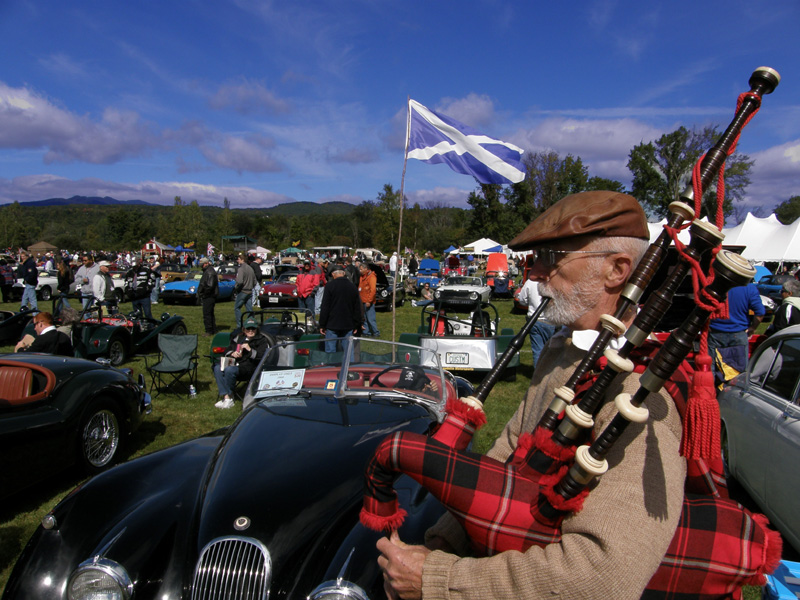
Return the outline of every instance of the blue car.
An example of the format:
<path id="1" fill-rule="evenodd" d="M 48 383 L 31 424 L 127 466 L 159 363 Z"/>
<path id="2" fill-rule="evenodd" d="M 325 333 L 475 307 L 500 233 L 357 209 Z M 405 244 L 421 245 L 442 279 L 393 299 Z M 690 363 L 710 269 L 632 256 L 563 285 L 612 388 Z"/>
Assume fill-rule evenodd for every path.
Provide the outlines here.
<path id="1" fill-rule="evenodd" d="M 166 304 L 184 303 L 191 304 L 199 304 L 199 300 L 196 293 L 199 282 L 202 276 L 203 271 L 189 271 L 184 279 L 170 282 L 165 285 L 160 294 L 160 299 Z M 224 300 L 232 298 L 235 281 L 226 279 L 219 279 L 219 294 L 217 298 L 218 301 Z"/>
<path id="2" fill-rule="evenodd" d="M 431 288 L 435 288 L 439 285 L 441 272 L 441 265 L 437 260 L 425 258 L 420 261 L 416 277 L 416 289 L 418 295 L 425 282 L 429 284 Z"/>
<path id="3" fill-rule="evenodd" d="M 790 280 L 794 279 L 794 276 L 787 274 L 778 274 L 776 275 L 768 275 L 760 279 L 756 285 L 760 295 L 765 296 L 773 300 L 778 306 L 782 301 L 781 291 L 784 282 Z"/>

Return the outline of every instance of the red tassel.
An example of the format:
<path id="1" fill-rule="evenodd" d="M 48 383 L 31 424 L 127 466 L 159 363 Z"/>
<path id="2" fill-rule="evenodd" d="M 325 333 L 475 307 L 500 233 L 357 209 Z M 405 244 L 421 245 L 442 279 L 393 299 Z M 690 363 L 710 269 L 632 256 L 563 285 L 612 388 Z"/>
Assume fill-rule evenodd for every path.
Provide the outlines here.
<path id="1" fill-rule="evenodd" d="M 382 515 L 371 512 L 367 509 L 365 500 L 365 505 L 360 512 L 359 520 L 365 527 L 374 531 L 380 531 L 389 533 L 399 528 L 402 524 L 407 514 L 405 510 L 398 507 L 396 499 L 391 503 L 387 503 L 379 508 L 384 509 L 394 510 L 389 514 Z"/>
<path id="2" fill-rule="evenodd" d="M 695 355 L 695 365 L 696 369 L 693 378 L 684 419 L 684 429 L 681 444 L 681 454 L 688 459 L 715 459 L 720 457 L 720 417 L 714 382 L 714 376 L 711 370 L 711 357 L 702 352 Z"/>
<path id="3" fill-rule="evenodd" d="M 763 575 L 774 573 L 780 565 L 782 556 L 783 539 L 779 533 L 771 528 L 767 517 L 761 514 L 754 513 L 753 518 L 759 526 L 763 527 L 765 534 L 763 561 L 763 566 L 760 570 L 764 583 L 754 583 L 750 585 L 764 585 L 766 581 Z"/>

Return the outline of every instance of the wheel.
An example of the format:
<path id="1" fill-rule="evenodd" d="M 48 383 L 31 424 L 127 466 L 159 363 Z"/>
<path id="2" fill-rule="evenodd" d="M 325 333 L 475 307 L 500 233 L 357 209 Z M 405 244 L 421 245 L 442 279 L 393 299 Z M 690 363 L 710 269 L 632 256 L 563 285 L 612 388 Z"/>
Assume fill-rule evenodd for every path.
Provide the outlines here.
<path id="1" fill-rule="evenodd" d="M 121 445 L 121 433 L 120 421 L 115 411 L 108 402 L 97 402 L 91 406 L 81 423 L 79 431 L 80 437 L 78 441 L 80 445 L 79 452 L 81 462 L 85 471 L 91 475 L 98 473 L 112 465 L 117 459 Z"/>
<path id="2" fill-rule="evenodd" d="M 502 377 L 503 381 L 512 382 L 516 381 L 517 371 L 517 367 L 507 367 L 504 371 Z"/>
<path id="3" fill-rule="evenodd" d="M 177 322 L 173 327 L 170 332 L 171 335 L 187 335 L 187 330 L 186 325 L 182 322 Z"/>
<path id="4" fill-rule="evenodd" d="M 405 302 L 405 297 L 403 297 L 397 301 L 397 306 L 401 307 L 404 306 Z"/>
<path id="5" fill-rule="evenodd" d="M 110 341 L 108 351 L 108 357 L 112 366 L 119 366 L 124 362 L 127 356 L 127 349 L 123 340 L 119 338 L 115 338 Z"/>
<path id="6" fill-rule="evenodd" d="M 43 286 L 39 292 L 39 299 L 43 301 L 50 301 L 52 294 L 52 289 L 48 286 Z"/>

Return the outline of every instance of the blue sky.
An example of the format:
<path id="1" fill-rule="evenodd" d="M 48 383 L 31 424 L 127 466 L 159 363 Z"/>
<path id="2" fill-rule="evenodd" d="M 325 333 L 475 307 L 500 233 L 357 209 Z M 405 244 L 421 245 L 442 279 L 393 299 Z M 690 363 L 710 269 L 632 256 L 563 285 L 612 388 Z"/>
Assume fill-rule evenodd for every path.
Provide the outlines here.
<path id="1" fill-rule="evenodd" d="M 408 96 L 490 135 L 533 151 L 550 150 L 582 157 L 591 174 L 631 182 L 626 166 L 629 149 L 679 127 L 727 126 L 753 69 L 764 64 L 778 70 L 784 79 L 743 134 L 738 149 L 756 160 L 746 204 L 764 211 L 800 192 L 800 3 L 796 0 L 634 2 L 630 1 L 560 2 L 479 0 L 195 1 L 191 0 L 129 1 L 0 0 L 0 203 L 93 194 L 171 204 L 175 196 L 219 206 L 226 196 L 235 208 L 270 206 L 289 201 L 373 200 L 386 183 L 401 187 L 406 101 Z M 406 171 L 405 195 L 422 205 L 464 206 L 475 181 L 446 167 L 410 160 Z"/>

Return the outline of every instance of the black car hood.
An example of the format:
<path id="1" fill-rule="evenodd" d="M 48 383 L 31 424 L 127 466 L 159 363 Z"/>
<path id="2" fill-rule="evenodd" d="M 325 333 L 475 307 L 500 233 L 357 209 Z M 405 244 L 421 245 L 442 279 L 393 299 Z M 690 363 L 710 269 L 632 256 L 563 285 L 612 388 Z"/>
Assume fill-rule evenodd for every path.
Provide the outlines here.
<path id="1" fill-rule="evenodd" d="M 388 286 L 388 281 L 386 275 L 382 267 L 373 263 L 367 263 L 370 269 L 375 273 L 376 277 L 376 285 Z"/>
<path id="2" fill-rule="evenodd" d="M 424 430 L 428 423 L 424 409 L 380 404 L 347 403 L 330 398 L 298 396 L 281 405 L 274 403 L 257 403 L 224 440 L 209 472 L 201 508 L 202 518 L 198 530 L 198 549 L 217 537 L 225 535 L 245 535 L 257 538 L 269 548 L 277 571 L 282 557 L 290 555 L 308 539 L 320 534 L 320 529 L 336 520 L 337 514 L 348 509 L 355 498 L 359 502 L 363 484 L 363 471 L 378 442 L 392 431 L 409 428 L 414 421 L 420 422 L 411 429 Z M 247 530 L 236 529 L 233 522 L 244 516 L 250 524 Z"/>

